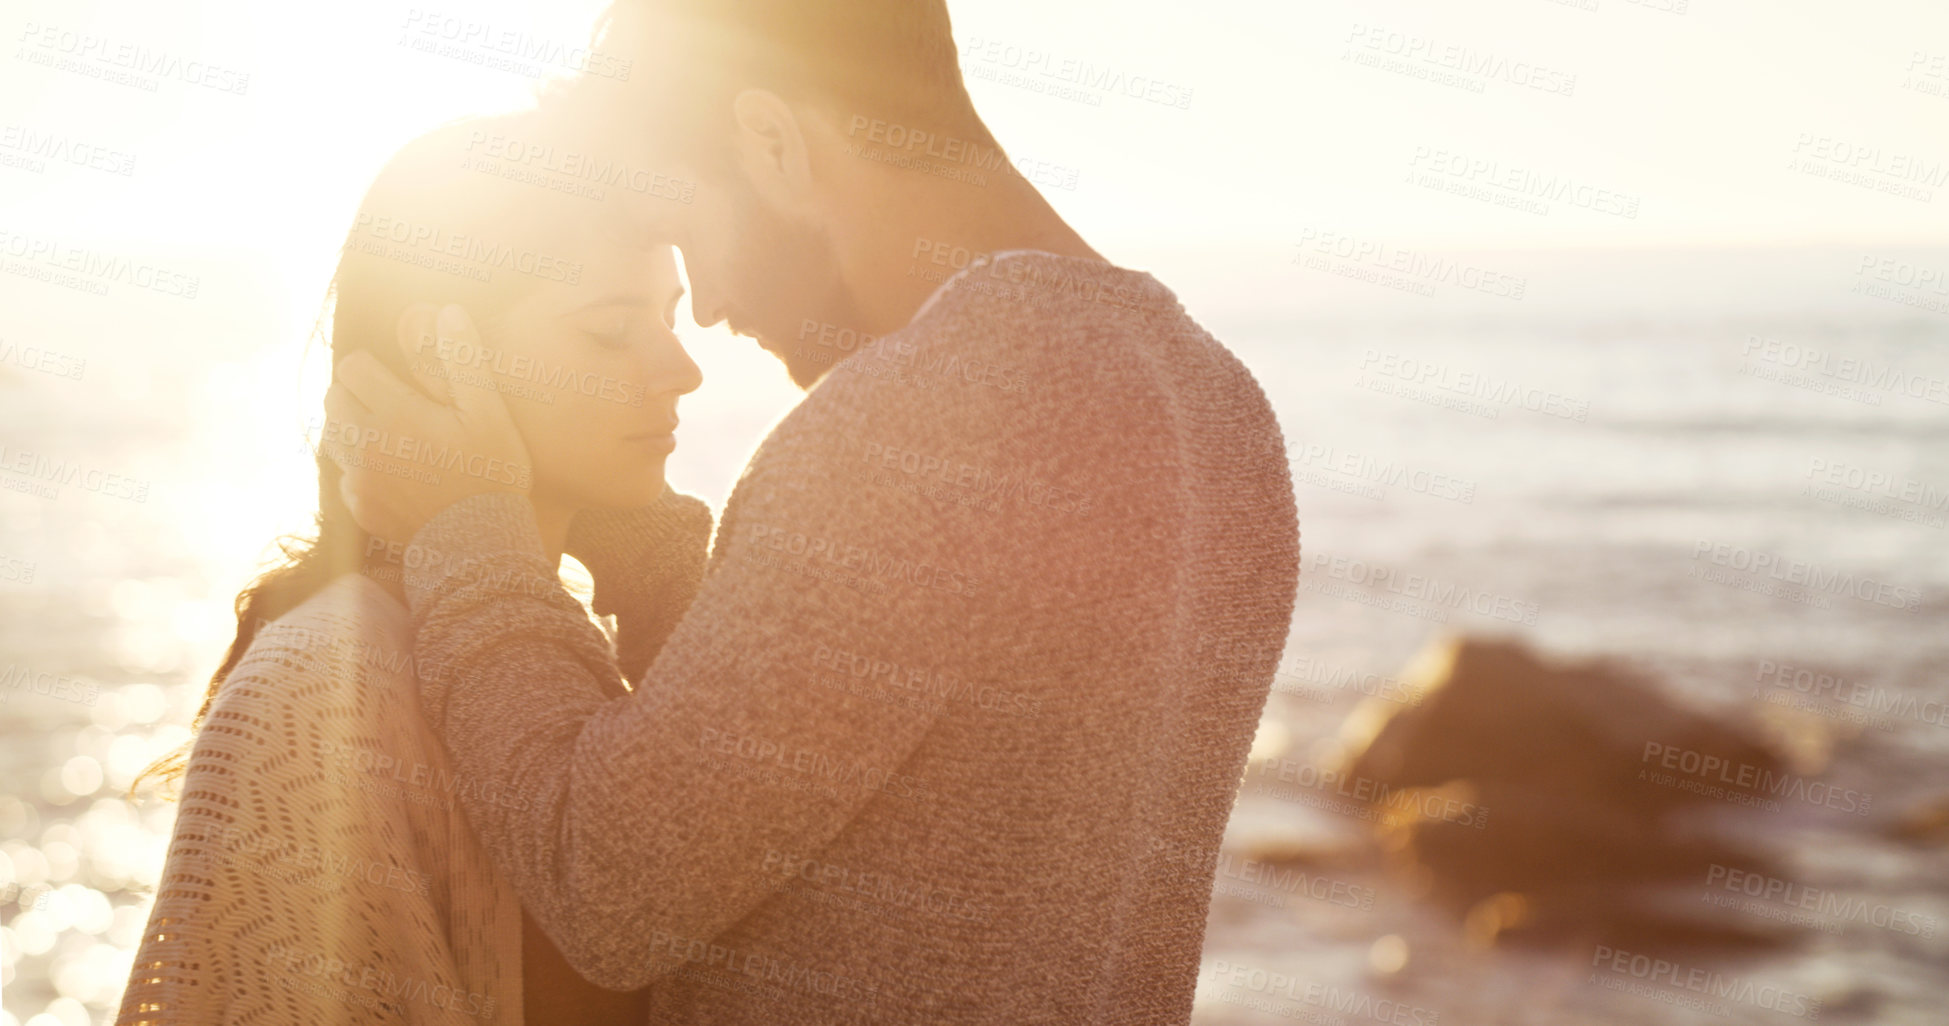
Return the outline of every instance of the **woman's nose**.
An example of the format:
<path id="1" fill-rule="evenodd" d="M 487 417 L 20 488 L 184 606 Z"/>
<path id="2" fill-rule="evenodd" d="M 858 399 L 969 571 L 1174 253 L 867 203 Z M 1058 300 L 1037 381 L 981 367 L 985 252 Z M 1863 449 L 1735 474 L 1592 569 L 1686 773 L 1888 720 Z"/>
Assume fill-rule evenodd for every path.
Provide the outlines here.
<path id="1" fill-rule="evenodd" d="M 658 344 L 652 368 L 652 393 L 689 394 L 702 385 L 702 371 L 685 349 L 674 333 L 666 333 Z"/>

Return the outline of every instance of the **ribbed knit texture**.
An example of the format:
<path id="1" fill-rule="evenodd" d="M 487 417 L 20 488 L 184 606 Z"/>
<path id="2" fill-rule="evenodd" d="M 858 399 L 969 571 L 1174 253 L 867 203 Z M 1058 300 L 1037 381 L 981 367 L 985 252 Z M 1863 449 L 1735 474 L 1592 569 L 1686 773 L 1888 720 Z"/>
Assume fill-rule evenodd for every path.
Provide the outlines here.
<path id="1" fill-rule="evenodd" d="M 327 1023 L 518 1024 L 522 1021 L 521 907 L 468 829 L 460 797 L 511 804 L 520 801 L 520 781 L 488 781 L 456 775 L 419 713 L 407 612 L 374 581 L 357 574 L 343 576 L 261 631 L 225 681 L 194 745 L 158 892 L 117 1021 L 120 1026 L 316 1026 Z"/>
<path id="2" fill-rule="evenodd" d="M 1218 846 L 1288 627 L 1298 575 L 1298 528 L 1280 431 L 1256 381 L 1149 276 L 1091 261 L 1023 251 L 978 266 L 941 289 L 906 329 L 838 365 L 763 442 L 728 501 L 695 599 L 664 579 L 701 559 L 708 520 L 691 507 L 687 539 L 586 538 L 601 597 L 645 622 L 684 612 L 631 696 L 605 697 L 614 656 L 545 563 L 528 501 L 507 493 L 474 496 L 439 514 L 413 541 L 436 568 L 407 582 L 421 658 L 449 671 L 421 682 L 423 706 L 464 776 L 522 788 L 535 799 L 524 808 L 462 798 L 486 848 L 568 959 L 596 983 L 619 988 L 653 983 L 651 1023 L 1183 1023 L 1189 1015 Z"/>

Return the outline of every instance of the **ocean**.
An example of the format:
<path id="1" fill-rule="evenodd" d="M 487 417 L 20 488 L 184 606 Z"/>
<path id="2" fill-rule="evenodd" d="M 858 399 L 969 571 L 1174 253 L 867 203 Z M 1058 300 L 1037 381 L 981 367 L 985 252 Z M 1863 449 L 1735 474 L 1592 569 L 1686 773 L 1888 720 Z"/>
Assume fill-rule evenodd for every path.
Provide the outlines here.
<path id="1" fill-rule="evenodd" d="M 1789 882 L 1861 901 L 1863 916 L 1819 916 L 1774 900 L 1745 900 L 1726 914 L 1786 926 L 1795 942 L 1765 955 L 1686 955 L 1643 964 L 1592 948 L 1525 953 L 1470 945 L 1465 929 L 1382 869 L 1360 819 L 1345 808 L 1246 793 L 1233 816 L 1209 921 L 1195 1021 L 1435 1024 L 1938 1022 L 1949 971 L 1949 850 L 1890 839 L 1886 828 L 1918 803 L 1949 793 L 1949 300 L 1927 281 L 1844 251 L 1803 256 L 1792 275 L 1771 272 L 1765 255 L 1722 253 L 1501 257 L 1529 291 L 1428 299 L 1427 284 L 1348 265 L 1253 267 L 1251 284 L 1184 264 L 1158 273 L 1252 369 L 1281 416 L 1300 506 L 1304 571 L 1290 639 L 1254 750 L 1257 757 L 1330 758 L 1364 691 L 1387 698 L 1416 654 L 1453 633 L 1521 638 L 1555 658 L 1617 658 L 1653 676 L 1673 699 L 1711 714 L 1784 719 L 1820 780 L 1873 798 L 1864 815 L 1802 800 L 1772 811 L 1726 808 L 1719 826 L 1779 850 Z M 264 338 L 301 335 L 304 303 L 206 290 L 192 314 L 145 295 L 71 323 L 44 313 L 11 316 L 0 341 L 0 917 L 1 1026 L 101 1023 L 117 1005 L 163 857 L 172 808 L 121 798 L 135 772 L 178 742 L 231 631 L 230 602 L 275 533 L 304 526 L 311 470 L 302 439 L 317 381 L 294 344 L 266 348 Z M 768 358 L 747 352 L 705 360 L 706 388 L 687 403 L 673 479 L 716 504 L 789 395 L 776 378 L 737 380 Z M 1252 853 L 1283 844 L 1319 852 L 1303 883 L 1254 863 Z M 39 303 L 57 284 L 7 282 Z M 1684 900 L 1713 897 L 1704 880 Z"/>

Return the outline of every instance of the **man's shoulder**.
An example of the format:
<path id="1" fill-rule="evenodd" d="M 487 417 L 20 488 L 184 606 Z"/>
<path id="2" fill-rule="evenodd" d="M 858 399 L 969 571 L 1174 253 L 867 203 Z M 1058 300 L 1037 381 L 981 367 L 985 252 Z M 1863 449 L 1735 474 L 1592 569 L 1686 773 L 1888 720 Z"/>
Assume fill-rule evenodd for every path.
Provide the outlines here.
<path id="1" fill-rule="evenodd" d="M 1015 251 L 972 265 L 941 289 L 906 331 L 917 334 L 1004 342 L 1023 334 L 1097 335 L 1123 337 L 1167 334 L 1182 330 L 1187 317 L 1175 294 L 1150 274 L 1099 260 L 1035 251 Z"/>
<path id="2" fill-rule="evenodd" d="M 1169 312 L 1079 301 L 1022 306 L 985 300 L 970 302 L 947 293 L 926 317 L 837 365 L 777 427 L 754 462 L 870 459 L 894 446 L 949 460 L 997 441 L 1041 436 L 1041 448 L 1087 450 L 1167 435 L 1184 368 L 1168 366 L 1185 358 L 1190 344 L 1196 361 L 1229 378 L 1241 365 L 1173 302 Z"/>
<path id="3" fill-rule="evenodd" d="M 970 465 L 1006 478 L 1012 470 L 1093 477 L 1114 472 L 1134 455 L 1163 474 L 1187 440 L 1177 426 L 1183 417 L 1203 414 L 1200 404 L 1217 403 L 1256 423 L 1265 397 L 1241 362 L 1184 311 L 1174 295 L 1149 274 L 1081 258 L 1026 252 L 995 261 L 994 274 L 966 276 L 937 293 L 911 324 L 838 362 L 764 441 L 747 471 L 757 484 L 777 481 L 776 473 L 805 477 L 843 476 L 902 461 L 927 471 Z"/>

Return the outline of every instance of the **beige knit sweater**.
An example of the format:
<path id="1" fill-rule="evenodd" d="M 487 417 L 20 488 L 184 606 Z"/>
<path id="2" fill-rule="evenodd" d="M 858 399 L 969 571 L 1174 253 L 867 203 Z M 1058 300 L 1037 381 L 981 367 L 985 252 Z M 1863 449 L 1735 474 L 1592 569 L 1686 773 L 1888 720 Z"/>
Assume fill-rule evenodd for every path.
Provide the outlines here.
<path id="1" fill-rule="evenodd" d="M 329 1023 L 518 1024 L 522 1021 L 521 908 L 472 835 L 461 808 L 462 799 L 513 806 L 527 800 L 518 785 L 457 775 L 419 713 L 407 611 L 373 580 L 357 574 L 341 577 L 290 613 L 266 626 L 225 681 L 194 745 L 163 875 L 116 1023 L 167 1026 L 316 1026 Z"/>
<path id="2" fill-rule="evenodd" d="M 727 503 L 701 588 L 630 696 L 611 698 L 612 651 L 546 564 L 528 501 L 508 493 L 474 496 L 442 512 L 413 539 L 426 571 L 407 580 L 420 657 L 445 671 L 420 683 L 423 704 L 462 775 L 485 786 L 460 798 L 487 849 L 572 964 L 605 987 L 653 986 L 653 1023 L 1183 1023 L 1189 1014 L 1218 845 L 1289 624 L 1298 571 L 1298 524 L 1278 426 L 1254 378 L 1149 276 L 1088 260 L 1021 251 L 978 264 L 940 289 L 907 328 L 840 362 L 760 446 Z M 580 542 L 598 583 L 597 608 L 630 620 L 680 612 L 691 597 L 645 581 L 700 551 L 709 518 L 693 508 Z M 534 799 L 520 806 L 480 798 L 518 785 Z"/>

